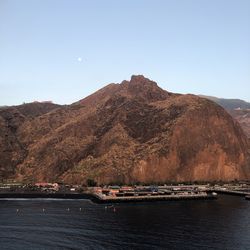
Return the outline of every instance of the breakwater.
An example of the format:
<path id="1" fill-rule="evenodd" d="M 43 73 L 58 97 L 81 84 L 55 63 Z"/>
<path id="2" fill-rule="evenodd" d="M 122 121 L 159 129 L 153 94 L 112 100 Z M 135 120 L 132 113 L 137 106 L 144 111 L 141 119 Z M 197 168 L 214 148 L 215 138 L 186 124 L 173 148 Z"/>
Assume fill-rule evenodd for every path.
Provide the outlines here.
<path id="1" fill-rule="evenodd" d="M 207 194 L 194 194 L 180 195 L 174 194 L 176 195 L 158 195 L 154 196 L 150 195 L 142 196 L 133 196 L 125 197 L 107 196 L 103 196 L 96 194 L 92 194 L 96 197 L 96 202 L 101 203 L 118 203 L 137 202 L 157 201 L 168 201 L 187 200 L 212 200 L 217 199 L 217 195 Z"/>
<path id="2" fill-rule="evenodd" d="M 221 194 L 233 195 L 238 196 L 246 196 L 250 194 L 249 192 L 242 191 L 228 190 L 217 189 L 213 189 L 214 192 Z"/>
<path id="3" fill-rule="evenodd" d="M 19 192 L 21 193 L 13 192 L 7 192 L 1 193 L 0 191 L 0 198 L 7 198 L 26 198 L 30 199 L 35 198 L 44 198 L 65 199 L 86 199 L 95 200 L 95 197 L 92 195 L 88 193 L 55 193 L 37 192 Z"/>

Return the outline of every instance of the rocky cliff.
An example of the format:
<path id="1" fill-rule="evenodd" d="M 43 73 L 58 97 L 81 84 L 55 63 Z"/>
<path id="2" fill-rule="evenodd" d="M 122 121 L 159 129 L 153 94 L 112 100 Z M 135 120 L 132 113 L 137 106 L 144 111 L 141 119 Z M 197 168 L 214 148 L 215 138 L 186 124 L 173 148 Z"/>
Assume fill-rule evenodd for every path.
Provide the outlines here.
<path id="1" fill-rule="evenodd" d="M 241 128 L 222 107 L 209 100 L 192 95 L 182 95 L 170 93 L 162 89 L 154 82 L 142 76 L 132 76 L 131 81 L 124 81 L 120 84 L 110 84 L 88 97 L 69 106 L 55 107 L 40 114 L 29 116 L 19 111 L 12 112 L 5 110 L 0 112 L 0 174 L 4 177 L 12 177 L 18 180 L 35 181 L 64 181 L 70 183 L 83 183 L 88 179 L 92 179 L 100 183 L 131 183 L 142 182 L 146 183 L 172 181 L 219 180 L 250 179 L 250 161 L 248 151 L 248 141 Z"/>

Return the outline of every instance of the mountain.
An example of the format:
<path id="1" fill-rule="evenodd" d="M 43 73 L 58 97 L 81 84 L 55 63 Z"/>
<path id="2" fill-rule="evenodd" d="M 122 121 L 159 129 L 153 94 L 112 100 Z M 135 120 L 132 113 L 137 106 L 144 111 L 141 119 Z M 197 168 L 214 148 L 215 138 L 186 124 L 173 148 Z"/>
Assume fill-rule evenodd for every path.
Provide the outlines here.
<path id="1" fill-rule="evenodd" d="M 219 98 L 211 96 L 200 95 L 200 97 L 203 97 L 211 100 L 217 103 L 227 110 L 242 109 L 250 109 L 250 103 L 243 100 L 237 99 L 231 99 Z"/>
<path id="2" fill-rule="evenodd" d="M 119 183 L 152 183 L 170 181 L 204 181 L 222 180 L 227 181 L 236 179 L 241 180 L 250 178 L 250 161 L 248 149 L 248 141 L 241 128 L 224 109 L 212 101 L 193 95 L 183 95 L 171 93 L 162 89 L 154 82 L 142 76 L 132 76 L 130 81 L 124 81 L 119 84 L 110 84 L 91 95 L 71 105 L 52 108 L 42 113 L 24 114 L 18 109 L 10 110 L 11 108 L 5 109 L 0 112 L 0 173 L 3 178 L 14 178 L 20 181 L 63 181 L 69 183 L 84 183 L 89 179 L 96 180 L 98 184 Z"/>
<path id="3" fill-rule="evenodd" d="M 217 103 L 227 110 L 233 117 L 233 118 L 237 120 L 241 126 L 243 130 L 249 139 L 250 139 L 250 103 L 239 99 L 226 99 L 208 96 L 200 96 L 209 99 Z"/>
<path id="4" fill-rule="evenodd" d="M 245 133 L 249 139 L 250 141 L 250 109 L 241 110 L 237 109 L 238 110 L 230 110 L 229 112 L 232 116 L 232 117 L 238 121 L 242 128 Z"/>
<path id="5" fill-rule="evenodd" d="M 17 133 L 21 125 L 30 120 L 32 120 L 53 110 L 61 106 L 56 104 L 50 103 L 43 103 L 35 102 L 12 107 L 5 106 L 0 108 L 0 178 L 6 178 L 13 175 L 16 169 L 16 167 L 27 155 L 27 150 L 25 146 L 20 142 L 19 137 Z"/>

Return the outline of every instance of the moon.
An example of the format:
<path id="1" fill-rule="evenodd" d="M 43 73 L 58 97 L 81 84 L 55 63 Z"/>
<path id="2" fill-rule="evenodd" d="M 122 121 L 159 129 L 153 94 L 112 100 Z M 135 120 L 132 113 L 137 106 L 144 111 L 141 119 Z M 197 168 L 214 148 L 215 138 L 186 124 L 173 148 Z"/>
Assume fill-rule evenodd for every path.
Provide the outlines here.
<path id="1" fill-rule="evenodd" d="M 82 58 L 80 57 L 78 57 L 77 60 L 78 62 L 82 62 Z"/>

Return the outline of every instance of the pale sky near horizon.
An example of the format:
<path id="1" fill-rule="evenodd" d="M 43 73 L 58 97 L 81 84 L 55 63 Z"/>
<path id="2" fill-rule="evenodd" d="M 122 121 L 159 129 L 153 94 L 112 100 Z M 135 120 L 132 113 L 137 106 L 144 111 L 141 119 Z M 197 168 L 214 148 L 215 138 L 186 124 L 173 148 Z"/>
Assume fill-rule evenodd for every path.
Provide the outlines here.
<path id="1" fill-rule="evenodd" d="M 14 105 L 26 102 L 49 100 L 62 104 L 75 102 L 111 82 L 118 83 L 134 74 L 141 74 L 157 82 L 159 86 L 171 92 L 201 94 L 227 98 L 239 98 L 250 102 L 250 0 L 117 0 L 0 0 L 0 105 Z"/>

